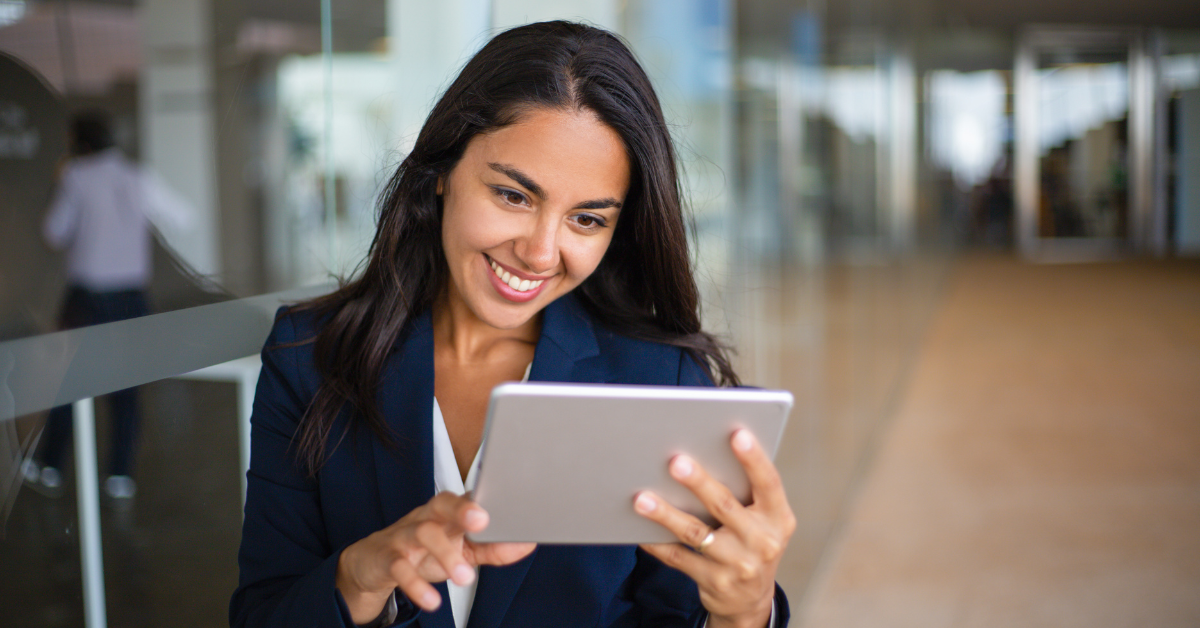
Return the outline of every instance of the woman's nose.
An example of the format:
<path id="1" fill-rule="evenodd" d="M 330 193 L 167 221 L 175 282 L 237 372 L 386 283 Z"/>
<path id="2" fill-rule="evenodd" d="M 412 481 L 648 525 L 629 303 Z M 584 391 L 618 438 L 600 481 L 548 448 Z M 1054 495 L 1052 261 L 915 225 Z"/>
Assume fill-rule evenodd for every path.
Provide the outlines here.
<path id="1" fill-rule="evenodd" d="M 528 233 L 516 242 L 516 254 L 532 273 L 541 274 L 553 271 L 558 264 L 559 258 L 559 251 L 557 239 L 558 232 L 557 225 L 554 221 L 539 218 Z"/>

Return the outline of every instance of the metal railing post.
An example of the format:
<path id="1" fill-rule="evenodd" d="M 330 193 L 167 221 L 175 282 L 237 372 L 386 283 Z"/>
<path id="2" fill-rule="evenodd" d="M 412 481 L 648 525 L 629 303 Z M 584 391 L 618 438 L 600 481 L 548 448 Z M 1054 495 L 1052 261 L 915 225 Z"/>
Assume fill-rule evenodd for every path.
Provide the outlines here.
<path id="1" fill-rule="evenodd" d="M 84 398 L 73 403 L 73 410 L 76 486 L 85 618 L 86 628 L 106 628 L 106 608 L 100 521 L 94 407 L 93 398 Z"/>

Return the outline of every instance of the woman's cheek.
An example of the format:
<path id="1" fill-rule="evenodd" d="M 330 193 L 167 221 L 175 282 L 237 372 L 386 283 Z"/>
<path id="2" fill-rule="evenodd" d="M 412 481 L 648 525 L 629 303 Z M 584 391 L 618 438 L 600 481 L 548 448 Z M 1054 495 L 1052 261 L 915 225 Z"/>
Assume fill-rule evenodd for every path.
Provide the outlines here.
<path id="1" fill-rule="evenodd" d="M 563 250 L 563 259 L 570 277 L 576 285 L 587 279 L 597 268 L 608 248 L 611 238 L 604 238 L 601 242 L 599 236 L 575 236 L 583 240 L 572 242 L 572 246 Z"/>
<path id="2" fill-rule="evenodd" d="M 461 240 L 463 247 L 473 252 L 490 250 L 503 243 L 508 236 L 508 229 L 505 221 L 478 214 L 476 219 L 464 220 L 455 225 L 461 235 Z"/>

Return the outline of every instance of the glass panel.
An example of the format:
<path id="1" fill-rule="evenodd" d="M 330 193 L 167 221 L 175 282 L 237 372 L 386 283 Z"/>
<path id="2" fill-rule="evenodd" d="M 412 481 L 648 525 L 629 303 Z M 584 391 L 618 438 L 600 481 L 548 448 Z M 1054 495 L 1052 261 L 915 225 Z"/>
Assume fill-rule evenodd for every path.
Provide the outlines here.
<path id="1" fill-rule="evenodd" d="M 1079 52 L 1068 53 L 1044 53 L 1039 55 L 1037 72 L 1038 108 L 1037 112 L 1040 188 L 1038 233 L 1043 238 L 1125 238 L 1128 232 L 1129 210 L 1129 75 L 1125 52 Z"/>
<path id="2" fill-rule="evenodd" d="M 1200 33 L 1194 32 L 1173 32 L 1167 39 L 1167 50 L 1161 62 L 1162 81 L 1166 96 L 1164 106 L 1165 119 L 1163 123 L 1165 139 L 1164 155 L 1167 168 L 1163 174 L 1164 196 L 1171 246 L 1178 255 L 1200 255 Z"/>
<path id="3" fill-rule="evenodd" d="M 281 299 L 261 294 L 328 279 L 291 269 L 308 260 L 286 259 L 269 273 L 266 243 L 279 234 L 265 206 L 287 183 L 271 177 L 269 156 L 278 148 L 270 129 L 275 68 L 285 55 L 321 52 L 319 3 L 290 3 L 286 10 L 195 0 L 149 0 L 140 3 L 0 2 L 0 249 L 0 568 L 13 575 L 0 590 L 6 626 L 84 626 L 80 509 L 69 417 L 47 407 L 108 392 L 95 404 L 100 479 L 88 488 L 99 493 L 107 612 L 110 625 L 217 625 L 227 623 L 228 600 L 237 578 L 234 559 L 239 538 L 241 487 L 239 414 L 256 372 L 253 359 L 206 376 L 210 381 L 164 378 L 254 354 L 260 347 Z M 60 238 L 44 238 L 49 207 L 91 163 L 114 156 L 108 175 L 91 172 L 71 202 L 81 211 Z M 89 112 L 103 112 L 114 148 L 101 154 L 72 154 L 70 120 Z M 129 499 L 130 485 L 106 481 L 109 474 L 136 479 L 136 497 Z M 122 233 L 121 225 L 140 221 L 140 208 L 150 223 Z M 107 200 L 111 216 L 85 213 Z M 58 481 L 25 459 L 55 467 Z M 328 246 L 309 253 L 327 260 Z M 361 12 L 371 28 L 381 21 Z M 122 320 L 147 311 L 155 316 Z"/>
<path id="4" fill-rule="evenodd" d="M 731 3 L 726 0 L 635 0 L 624 4 L 623 31 L 653 81 L 675 141 L 686 204 L 695 222 L 694 242 L 706 326 L 725 333 L 729 325 L 726 314 L 730 256 L 731 204 L 735 190 L 729 173 L 732 165 L 732 105 L 730 88 L 733 80 Z"/>
<path id="5" fill-rule="evenodd" d="M 917 195 L 917 98 L 916 62 L 903 37 L 851 20 L 829 25 L 821 10 L 803 9 L 783 15 L 771 14 L 772 25 L 789 24 L 783 43 L 763 33 L 774 32 L 749 11 L 738 16 L 761 29 L 739 42 L 736 106 L 736 171 L 740 194 L 732 217 L 736 284 L 730 288 L 731 317 L 743 375 L 757 385 L 785 387 L 796 393 L 797 403 L 777 461 L 799 522 L 778 578 L 788 591 L 802 591 L 807 586 L 869 450 L 869 443 L 892 404 L 907 364 L 906 348 L 924 324 L 945 268 L 941 233 L 948 231 L 939 215 L 922 221 Z"/>

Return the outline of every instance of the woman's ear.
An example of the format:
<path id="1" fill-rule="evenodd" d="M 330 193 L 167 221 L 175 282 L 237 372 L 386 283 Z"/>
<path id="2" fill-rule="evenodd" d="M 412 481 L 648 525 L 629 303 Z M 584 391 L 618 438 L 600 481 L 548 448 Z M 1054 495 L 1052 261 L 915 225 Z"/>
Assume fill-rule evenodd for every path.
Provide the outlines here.
<path id="1" fill-rule="evenodd" d="M 441 196 L 444 192 L 444 177 L 440 175 L 437 179 L 436 188 L 436 195 Z"/>

